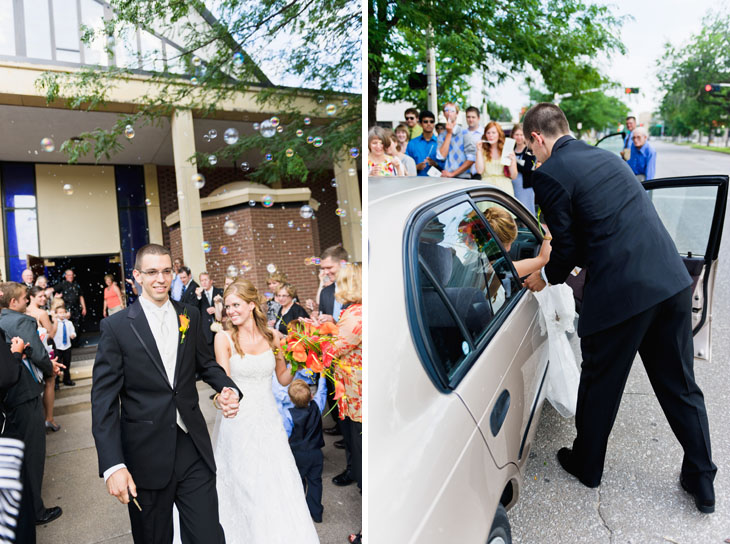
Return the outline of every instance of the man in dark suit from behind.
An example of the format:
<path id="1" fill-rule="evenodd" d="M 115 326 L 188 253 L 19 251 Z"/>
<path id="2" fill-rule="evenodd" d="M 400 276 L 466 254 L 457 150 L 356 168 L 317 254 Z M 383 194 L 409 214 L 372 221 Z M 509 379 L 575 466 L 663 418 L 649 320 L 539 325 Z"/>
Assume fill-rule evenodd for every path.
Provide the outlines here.
<path id="1" fill-rule="evenodd" d="M 10 342 L 13 337 L 19 337 L 30 346 L 25 350 L 27 367 L 24 363 L 19 380 L 9 388 L 4 401 L 11 435 L 22 440 L 25 444 L 25 453 L 23 465 L 29 484 L 36 524 L 43 524 L 53 521 L 62 514 L 61 508 L 57 506 L 46 508 L 41 497 L 41 493 L 46 453 L 45 419 L 41 396 L 44 386 L 43 378 L 54 376 L 55 369 L 38 335 L 36 319 L 25 314 L 28 301 L 26 286 L 15 282 L 0 283 L 0 327 L 5 333 L 5 341 Z M 43 373 L 40 377 L 34 370 L 34 365 Z"/>
<path id="2" fill-rule="evenodd" d="M 218 296 L 222 297 L 223 293 L 223 289 L 213 286 L 213 283 L 208 272 L 202 272 L 199 276 L 200 282 L 200 286 L 195 289 L 197 304 L 201 314 L 201 319 L 205 336 L 209 345 L 213 350 L 214 334 L 210 327 L 216 321 L 215 312 L 215 298 Z"/>
<path id="3" fill-rule="evenodd" d="M 198 305 L 196 290 L 199 286 L 192 277 L 192 274 L 190 268 L 186 266 L 181 266 L 178 273 L 179 278 L 182 281 L 183 289 L 180 302 L 197 307 Z"/>
<path id="4" fill-rule="evenodd" d="M 691 279 L 670 236 L 663 225 L 646 192 L 623 160 L 611 153 L 570 137 L 568 122 L 560 108 L 554 104 L 541 103 L 529 110 L 524 119 L 524 132 L 530 147 L 542 165 L 532 174 L 536 198 L 552 236 L 552 254 L 544 270 L 550 284 L 563 283 L 576 265 L 587 270 L 578 330 L 583 358 L 576 413 L 577 434 L 572 450 L 564 447 L 557 453 L 561 466 L 588 487 L 597 487 L 601 481 L 608 439 L 634 358 L 639 353 L 655 393 L 672 429 L 685 451 L 679 479 L 682 487 L 692 495 L 699 510 L 707 514 L 714 511 L 714 477 L 717 469 L 711 459 L 709 428 L 703 394 L 695 381 L 693 370 L 693 339 L 691 319 Z M 533 274 L 525 282 L 531 289 L 539 289 L 544 283 Z"/>

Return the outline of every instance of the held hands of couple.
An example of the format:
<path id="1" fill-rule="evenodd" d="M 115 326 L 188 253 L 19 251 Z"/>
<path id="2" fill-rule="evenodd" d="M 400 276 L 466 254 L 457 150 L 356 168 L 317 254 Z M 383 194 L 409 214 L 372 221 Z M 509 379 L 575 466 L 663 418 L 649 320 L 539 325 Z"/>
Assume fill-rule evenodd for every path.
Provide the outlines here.
<path id="1" fill-rule="evenodd" d="M 223 416 L 227 418 L 231 418 L 236 416 L 239 408 L 239 398 L 237 393 L 232 388 L 224 387 L 218 395 L 214 399 L 214 405 L 216 400 L 217 400 L 223 413 Z"/>

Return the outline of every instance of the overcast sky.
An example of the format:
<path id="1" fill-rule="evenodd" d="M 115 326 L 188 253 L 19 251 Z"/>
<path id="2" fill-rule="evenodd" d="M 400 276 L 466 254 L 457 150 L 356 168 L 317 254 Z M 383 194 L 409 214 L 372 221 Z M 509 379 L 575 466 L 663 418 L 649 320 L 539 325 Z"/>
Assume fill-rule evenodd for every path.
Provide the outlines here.
<path id="1" fill-rule="evenodd" d="M 614 5 L 613 12 L 618 15 L 632 15 L 634 19 L 626 21 L 620 36 L 627 49 L 626 56 L 616 55 L 601 70 L 618 84 L 615 95 L 623 100 L 635 114 L 655 111 L 658 107 L 662 96 L 658 88 L 656 60 L 662 56 L 665 43 L 669 41 L 674 45 L 686 44 L 690 38 L 701 30 L 703 17 L 710 11 L 728 6 L 728 0 L 596 0 L 595 4 Z M 528 104 L 527 89 L 520 77 L 495 89 L 487 91 L 490 99 L 509 107 L 516 119 L 521 107 Z M 483 91 L 479 83 L 480 77 L 475 77 L 471 99 L 474 104 L 482 104 Z M 623 93 L 623 87 L 639 87 L 640 94 L 627 95 Z"/>

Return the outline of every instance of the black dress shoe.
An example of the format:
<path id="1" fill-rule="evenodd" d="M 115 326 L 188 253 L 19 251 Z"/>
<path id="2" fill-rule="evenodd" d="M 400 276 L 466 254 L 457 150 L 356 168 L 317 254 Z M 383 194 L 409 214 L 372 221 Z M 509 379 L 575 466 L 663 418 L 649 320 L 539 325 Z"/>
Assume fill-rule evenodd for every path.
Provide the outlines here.
<path id="1" fill-rule="evenodd" d="M 681 487 L 693 497 L 697 508 L 701 512 L 707 514 L 713 513 L 715 510 L 714 490 L 710 490 L 711 495 L 696 493 L 692 491 L 685 480 L 683 475 L 680 475 L 680 481 Z"/>
<path id="2" fill-rule="evenodd" d="M 68 386 L 75 386 L 76 384 L 76 382 L 71 380 L 67 381 L 63 381 L 63 385 Z"/>
<path id="3" fill-rule="evenodd" d="M 323 432 L 328 435 L 330 435 L 337 436 L 342 434 L 336 425 L 335 426 L 328 428 L 323 429 Z"/>
<path id="4" fill-rule="evenodd" d="M 557 458 L 561 466 L 564 470 L 578 479 L 584 486 L 591 488 L 595 488 L 600 485 L 600 481 L 596 483 L 590 482 L 586 482 L 579 474 L 575 466 L 574 466 L 572 450 L 570 448 L 564 447 L 559 450 L 557 454 Z"/>
<path id="5" fill-rule="evenodd" d="M 344 439 L 340 439 L 342 440 L 335 441 L 333 444 L 335 448 L 341 449 L 345 449 L 345 443 Z"/>
<path id="6" fill-rule="evenodd" d="M 345 470 L 345 471 L 338 475 L 333 477 L 332 481 L 335 485 L 340 486 L 346 486 L 351 484 L 356 481 L 350 475 L 349 471 Z"/>
<path id="7" fill-rule="evenodd" d="M 58 506 L 54 506 L 45 510 L 43 514 L 40 518 L 36 520 L 36 525 L 41 525 L 46 524 L 53 521 L 62 515 L 62 509 Z"/>

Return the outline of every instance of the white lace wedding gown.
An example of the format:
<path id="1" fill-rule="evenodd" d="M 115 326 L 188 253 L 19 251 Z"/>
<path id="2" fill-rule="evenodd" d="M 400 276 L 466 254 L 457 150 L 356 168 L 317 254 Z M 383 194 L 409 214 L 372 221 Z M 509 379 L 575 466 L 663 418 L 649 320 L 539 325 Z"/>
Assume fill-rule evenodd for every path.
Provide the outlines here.
<path id="1" fill-rule="evenodd" d="M 272 393 L 271 379 L 275 366 L 275 358 L 272 350 L 256 355 L 247 354 L 242 357 L 237 354 L 230 335 L 226 334 L 230 341 L 232 354 L 230 361 L 231 377 L 241 390 L 243 396 L 237 417 L 222 419 L 215 447 L 220 518 L 227 544 L 306 544 L 319 542 L 305 499 L 302 481 L 289 446 L 287 436 Z"/>

